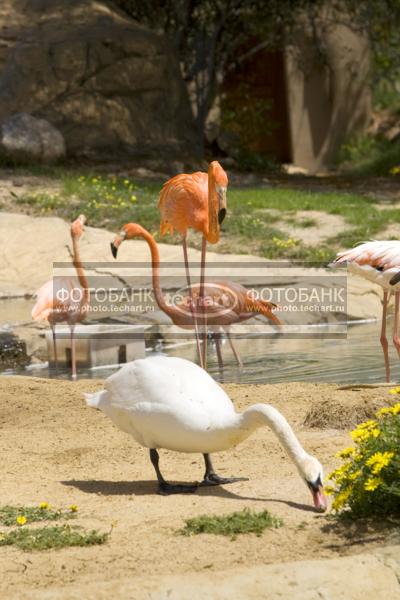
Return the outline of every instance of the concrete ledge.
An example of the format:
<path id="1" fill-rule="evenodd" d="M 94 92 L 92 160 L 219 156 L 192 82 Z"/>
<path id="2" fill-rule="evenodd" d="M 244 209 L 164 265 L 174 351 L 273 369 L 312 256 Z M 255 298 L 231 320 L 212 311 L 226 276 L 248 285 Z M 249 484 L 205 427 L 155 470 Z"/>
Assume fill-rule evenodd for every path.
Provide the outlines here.
<path id="1" fill-rule="evenodd" d="M 81 585 L 72 585 L 68 587 L 38 589 L 20 593 L 12 598 L 21 600 L 105 600 L 120 598 L 126 600 L 366 600 L 400 600 L 400 545 L 378 549 L 372 554 L 359 555 L 315 561 L 307 561 L 243 568 L 220 572 L 189 573 L 179 576 L 169 576 L 146 578 L 128 578 L 105 582 L 92 582 Z"/>

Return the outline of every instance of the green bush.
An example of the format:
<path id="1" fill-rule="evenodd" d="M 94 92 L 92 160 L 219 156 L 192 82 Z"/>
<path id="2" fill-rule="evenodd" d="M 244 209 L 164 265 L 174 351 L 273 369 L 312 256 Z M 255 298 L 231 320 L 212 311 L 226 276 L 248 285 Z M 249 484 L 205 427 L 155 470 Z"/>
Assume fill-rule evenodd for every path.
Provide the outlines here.
<path id="1" fill-rule="evenodd" d="M 393 167 L 400 165 L 400 141 L 390 141 L 384 138 L 364 135 L 358 135 L 350 138 L 341 148 L 338 154 L 337 161 L 338 165 L 344 169 L 358 175 L 383 176 L 391 174 Z"/>
<path id="2" fill-rule="evenodd" d="M 343 464 L 327 477 L 333 482 L 333 486 L 326 486 L 326 492 L 334 496 L 332 507 L 337 514 L 355 517 L 384 516 L 400 516 L 400 402 L 391 407 L 386 407 L 379 410 L 376 414 L 376 419 L 367 421 L 359 425 L 350 433 L 355 445 L 340 452 L 336 455 L 343 460 Z"/>

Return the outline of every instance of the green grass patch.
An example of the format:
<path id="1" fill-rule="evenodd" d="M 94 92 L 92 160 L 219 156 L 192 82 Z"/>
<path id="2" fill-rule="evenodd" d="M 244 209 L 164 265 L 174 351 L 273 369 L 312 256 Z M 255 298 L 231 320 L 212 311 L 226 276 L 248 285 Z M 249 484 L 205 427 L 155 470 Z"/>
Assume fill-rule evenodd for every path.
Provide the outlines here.
<path id="1" fill-rule="evenodd" d="M 241 534 L 254 533 L 260 537 L 264 530 L 268 528 L 278 528 L 283 525 L 283 521 L 272 515 L 266 510 L 259 512 L 254 512 L 247 509 L 222 516 L 214 516 L 204 515 L 186 520 L 184 528 L 180 530 L 180 533 L 187 536 L 205 533 L 228 536 L 234 539 Z"/>
<path id="2" fill-rule="evenodd" d="M 74 546 L 87 546 L 104 544 L 109 537 L 109 533 L 100 533 L 95 530 L 86 532 L 77 527 L 72 527 L 68 525 L 63 525 L 59 526 L 43 527 L 38 528 L 22 527 L 12 530 L 6 533 L 0 533 L 0 546 L 15 546 L 25 551 L 41 551 L 51 549 L 57 549 Z"/>
<path id="3" fill-rule="evenodd" d="M 220 252 L 239 252 L 257 255 L 274 260 L 284 259 L 326 263 L 333 259 L 338 250 L 375 237 L 388 225 L 400 221 L 400 209 L 379 210 L 378 202 L 370 198 L 347 192 L 310 192 L 296 189 L 266 188 L 230 188 L 228 192 L 228 215 L 222 226 L 221 241 L 216 248 Z M 69 221 L 73 220 L 78 214 L 83 213 L 88 217 L 88 225 L 107 228 L 117 232 L 125 222 L 138 222 L 152 233 L 157 240 L 166 243 L 181 243 L 180 235 L 160 237 L 159 226 L 158 195 L 163 182 L 150 182 L 121 177 L 58 170 L 61 186 L 59 192 L 47 193 L 40 191 L 15 197 L 15 202 L 35 214 L 56 214 Z M 329 214 L 342 216 L 348 228 L 315 246 L 306 245 L 299 239 L 290 238 L 280 227 L 280 220 L 305 228 L 318 225 L 317 220 L 308 216 L 296 217 L 296 211 L 321 211 Z M 191 246 L 199 248 L 201 244 L 201 235 L 189 234 L 189 242 Z"/>
<path id="4" fill-rule="evenodd" d="M 38 506 L 11 506 L 7 505 L 0 508 L 0 523 L 7 526 L 12 526 L 17 524 L 22 518 L 23 524 L 28 523 L 42 521 L 51 521 L 69 519 L 75 518 L 77 516 L 76 507 L 72 507 L 68 510 L 54 509 L 50 508 L 46 502 Z"/>

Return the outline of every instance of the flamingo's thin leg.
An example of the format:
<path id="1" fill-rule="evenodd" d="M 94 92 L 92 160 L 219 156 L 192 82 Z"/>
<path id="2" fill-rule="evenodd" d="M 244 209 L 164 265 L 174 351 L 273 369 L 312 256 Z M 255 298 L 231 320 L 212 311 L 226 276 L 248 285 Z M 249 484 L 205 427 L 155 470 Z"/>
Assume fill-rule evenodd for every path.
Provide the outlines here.
<path id="1" fill-rule="evenodd" d="M 221 335 L 219 332 L 215 332 L 213 335 L 215 343 L 218 362 L 219 370 L 222 372 L 224 366 L 221 349 Z"/>
<path id="2" fill-rule="evenodd" d="M 386 376 L 386 382 L 390 382 L 390 368 L 388 346 L 388 342 L 386 334 L 386 327 L 387 309 L 389 297 L 389 291 L 384 291 L 383 297 L 382 320 L 381 328 L 380 341 L 382 346 L 384 357 L 385 368 Z"/>
<path id="3" fill-rule="evenodd" d="M 233 353 L 237 362 L 238 366 L 241 368 L 243 367 L 243 363 L 238 350 L 237 349 L 234 343 L 229 330 L 226 329 L 226 334 Z"/>
<path id="4" fill-rule="evenodd" d="M 205 274 L 206 252 L 206 246 L 207 242 L 205 237 L 203 236 L 202 242 L 201 259 L 200 287 L 199 297 L 201 314 L 202 314 L 203 338 L 203 346 L 202 350 L 203 354 L 203 368 L 206 369 L 207 365 L 207 318 L 205 302 L 204 285 L 205 287 Z"/>
<path id="5" fill-rule="evenodd" d="M 400 341 L 398 328 L 399 322 L 399 318 L 400 296 L 400 292 L 395 292 L 395 305 L 394 314 L 393 337 L 393 342 L 399 356 L 400 358 Z"/>
<path id="6" fill-rule="evenodd" d="M 71 356 L 72 376 L 72 380 L 76 380 L 77 378 L 76 365 L 76 352 L 75 339 L 75 335 L 74 328 L 75 330 L 75 325 L 70 325 L 70 329 L 71 351 Z"/>
<path id="7" fill-rule="evenodd" d="M 204 368 L 203 360 L 200 343 L 200 338 L 198 328 L 196 313 L 196 307 L 194 306 L 193 291 L 191 285 L 191 280 L 190 276 L 186 236 L 184 236 L 182 241 L 184 257 L 186 276 L 190 297 L 190 308 L 193 320 L 194 326 L 197 349 L 198 354 L 199 358 L 200 366 Z"/>
<path id="8" fill-rule="evenodd" d="M 54 360 L 55 370 L 56 376 L 58 373 L 58 359 L 57 354 L 56 337 L 55 324 L 51 325 L 52 332 L 53 346 Z"/>

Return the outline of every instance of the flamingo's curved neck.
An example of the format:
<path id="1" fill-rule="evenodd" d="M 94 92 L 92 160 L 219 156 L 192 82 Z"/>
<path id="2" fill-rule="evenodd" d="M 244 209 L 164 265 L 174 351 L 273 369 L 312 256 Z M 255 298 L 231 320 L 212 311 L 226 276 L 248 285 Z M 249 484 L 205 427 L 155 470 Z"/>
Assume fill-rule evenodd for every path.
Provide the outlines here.
<path id="1" fill-rule="evenodd" d="M 211 166 L 208 171 L 208 232 L 206 238 L 208 242 L 213 244 L 218 242 L 220 237 L 220 229 L 218 219 L 218 203 L 215 185 L 214 175 Z"/>
<path id="2" fill-rule="evenodd" d="M 148 231 L 141 227 L 138 236 L 143 238 L 147 243 L 150 249 L 152 262 L 152 282 L 155 298 L 159 308 L 169 316 L 173 316 L 174 312 L 173 307 L 169 306 L 165 300 L 161 289 L 160 280 L 160 258 L 157 244 L 152 235 Z"/>
<path id="3" fill-rule="evenodd" d="M 80 284 L 83 290 L 82 304 L 85 305 L 89 302 L 89 289 L 88 283 L 83 267 L 80 256 L 79 245 L 78 240 L 73 234 L 72 238 L 73 254 L 73 262 L 78 278 Z"/>

